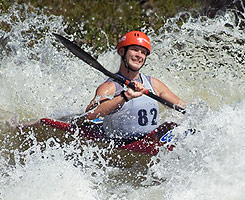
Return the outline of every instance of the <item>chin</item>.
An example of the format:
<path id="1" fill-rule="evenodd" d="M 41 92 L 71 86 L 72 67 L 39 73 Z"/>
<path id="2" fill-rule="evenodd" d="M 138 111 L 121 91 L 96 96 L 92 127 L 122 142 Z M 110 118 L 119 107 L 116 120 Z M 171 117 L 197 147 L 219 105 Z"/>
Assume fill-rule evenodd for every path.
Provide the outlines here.
<path id="1" fill-rule="evenodd" d="M 138 64 L 140 65 L 130 65 L 131 68 L 135 70 L 137 70 L 141 68 L 142 64 Z"/>

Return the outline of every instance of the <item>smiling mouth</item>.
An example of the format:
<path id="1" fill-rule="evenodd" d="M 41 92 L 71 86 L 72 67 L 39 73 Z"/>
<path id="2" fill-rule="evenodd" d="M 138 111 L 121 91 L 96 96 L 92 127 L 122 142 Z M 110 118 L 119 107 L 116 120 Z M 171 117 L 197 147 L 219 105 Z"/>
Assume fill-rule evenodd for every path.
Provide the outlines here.
<path id="1" fill-rule="evenodd" d="M 136 59 L 132 59 L 133 62 L 137 64 L 141 64 L 143 62 L 140 60 Z"/>
<path id="2" fill-rule="evenodd" d="M 134 63 L 138 64 L 142 64 L 141 63 L 140 61 L 134 61 Z"/>

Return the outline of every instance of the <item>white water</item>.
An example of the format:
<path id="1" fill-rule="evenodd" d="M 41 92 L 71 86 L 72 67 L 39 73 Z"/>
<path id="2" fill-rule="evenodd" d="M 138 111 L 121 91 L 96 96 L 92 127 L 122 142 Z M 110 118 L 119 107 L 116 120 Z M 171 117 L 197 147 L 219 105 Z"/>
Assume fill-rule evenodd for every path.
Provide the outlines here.
<path id="1" fill-rule="evenodd" d="M 27 14 L 27 20 L 18 20 L 19 14 L 16 8 L 10 12 L 17 17 L 17 21 L 13 22 L 8 14 L 0 14 L 0 20 L 11 25 L 11 32 L 0 30 L 1 44 L 0 87 L 0 139 L 1 143 L 0 158 L 0 199 L 5 200 L 26 199 L 114 199 L 164 199 L 168 200 L 187 199 L 243 200 L 245 195 L 245 127 L 244 122 L 245 116 L 245 78 L 244 63 L 245 47 L 244 43 L 245 31 L 237 25 L 233 13 L 228 11 L 215 19 L 200 17 L 196 19 L 190 18 L 179 29 L 176 25 L 178 17 L 167 22 L 159 36 L 150 35 L 153 45 L 153 52 L 149 57 L 143 71 L 148 74 L 154 76 L 163 82 L 182 99 L 189 103 L 188 114 L 184 116 L 174 111 L 167 109 L 162 109 L 162 120 L 182 121 L 179 131 L 192 127 L 198 129 L 197 133 L 188 137 L 179 143 L 174 152 L 166 153 L 163 149 L 152 161 L 153 165 L 146 172 L 137 167 L 125 170 L 107 166 L 105 162 L 101 157 L 93 161 L 93 153 L 101 151 L 96 147 L 86 147 L 82 145 L 84 152 L 80 155 L 80 144 L 68 145 L 61 148 L 58 143 L 51 138 L 44 142 L 48 146 L 44 152 L 40 151 L 41 147 L 36 141 L 35 131 L 24 134 L 27 138 L 34 142 L 33 146 L 23 151 L 15 142 L 16 130 L 12 128 L 16 124 L 45 117 L 57 117 L 77 113 L 83 113 L 86 106 L 94 94 L 96 87 L 106 79 L 102 74 L 71 55 L 66 48 L 56 49 L 62 46 L 52 35 L 54 31 L 72 39 L 72 36 L 64 35 L 65 26 L 60 17 L 48 17 L 42 14 Z M 120 60 L 115 51 L 111 50 L 98 58 L 99 62 L 109 70 L 115 73 Z M 134 178 L 144 176 L 144 181 L 138 182 Z M 3 45 L 3 38 L 7 38 L 7 46 Z M 30 41 L 37 43 L 31 48 Z M 28 30 L 37 30 L 34 34 Z"/>

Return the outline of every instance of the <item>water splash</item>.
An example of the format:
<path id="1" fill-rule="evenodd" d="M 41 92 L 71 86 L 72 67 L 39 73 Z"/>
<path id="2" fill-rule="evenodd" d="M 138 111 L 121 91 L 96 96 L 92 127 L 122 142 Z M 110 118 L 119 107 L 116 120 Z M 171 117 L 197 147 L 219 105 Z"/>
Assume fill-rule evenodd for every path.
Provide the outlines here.
<path id="1" fill-rule="evenodd" d="M 156 179 L 163 178 L 168 179 L 160 186 L 164 186 L 166 193 L 162 196 L 168 199 L 242 199 L 244 194 L 244 180 L 241 176 L 245 163 L 243 162 L 245 149 L 244 142 L 244 125 L 241 120 L 244 119 L 244 112 L 245 101 L 244 101 L 232 106 L 225 106 L 221 112 L 208 112 L 205 117 L 201 120 L 200 125 L 197 127 L 200 132 L 195 135 L 189 136 L 178 145 L 174 153 L 168 154 L 161 152 L 152 161 L 156 163 L 149 169 L 148 173 L 150 173 L 148 182 L 144 184 L 148 184 L 153 181 L 152 178 L 155 177 Z"/>
<path id="2" fill-rule="evenodd" d="M 173 199 L 243 199 L 244 195 L 244 135 L 244 127 L 243 123 L 245 107 L 244 97 L 245 85 L 244 57 L 245 51 L 244 44 L 245 32 L 240 25 L 244 20 L 244 11 L 236 15 L 234 11 L 229 10 L 213 19 L 201 16 L 193 17 L 187 13 L 182 13 L 166 22 L 158 36 L 153 33 L 150 35 L 153 45 L 153 50 L 142 71 L 161 80 L 183 99 L 188 102 L 188 114 L 184 116 L 166 108 L 161 108 L 162 120 L 182 122 L 176 131 L 176 135 L 191 127 L 197 130 L 196 134 L 192 135 L 181 141 L 173 152 L 167 154 L 163 148 L 157 156 L 152 158 L 147 170 L 137 164 L 129 169 L 110 167 L 103 155 L 107 153 L 92 144 L 79 143 L 78 137 L 54 131 L 45 131 L 41 134 L 37 129 L 22 131 L 15 128 L 16 124 L 45 117 L 58 117 L 76 113 L 83 113 L 85 107 L 93 97 L 96 87 L 106 79 L 103 75 L 74 57 L 52 37 L 52 32 L 58 32 L 72 40 L 73 36 L 65 35 L 65 25 L 61 17 L 52 16 L 48 17 L 39 11 L 30 12 L 26 11 L 25 16 L 19 14 L 18 8 L 12 7 L 11 14 L 0 14 L 0 20 L 8 25 L 8 30 L 0 29 L 1 47 L 0 81 L 1 85 L 0 92 L 1 96 L 0 101 L 0 167 L 1 178 L 0 185 L 0 199 L 45 199 Z M 115 51 L 110 50 L 98 57 L 99 62 L 110 71 L 115 72 L 120 61 Z"/>

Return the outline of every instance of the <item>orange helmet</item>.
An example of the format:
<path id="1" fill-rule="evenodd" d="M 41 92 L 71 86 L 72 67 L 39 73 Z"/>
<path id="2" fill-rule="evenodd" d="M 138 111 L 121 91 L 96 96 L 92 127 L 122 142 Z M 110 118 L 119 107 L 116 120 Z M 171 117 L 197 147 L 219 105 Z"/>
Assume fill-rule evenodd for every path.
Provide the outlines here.
<path id="1" fill-rule="evenodd" d="M 151 45 L 150 40 L 146 34 L 142 32 L 138 31 L 132 31 L 127 33 L 121 38 L 117 47 L 117 50 L 118 52 L 121 47 L 124 47 L 132 45 L 136 45 L 141 46 L 147 49 L 147 55 L 149 55 L 151 51 Z"/>

